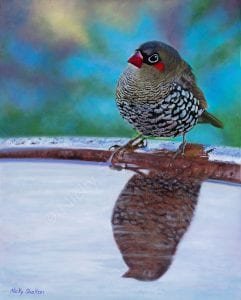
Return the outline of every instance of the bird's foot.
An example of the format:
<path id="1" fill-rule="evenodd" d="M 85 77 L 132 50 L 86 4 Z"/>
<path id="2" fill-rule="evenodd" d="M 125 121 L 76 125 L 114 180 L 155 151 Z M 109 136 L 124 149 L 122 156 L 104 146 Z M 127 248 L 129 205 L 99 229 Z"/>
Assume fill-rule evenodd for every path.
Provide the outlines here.
<path id="1" fill-rule="evenodd" d="M 187 143 L 185 140 L 178 148 L 174 154 L 173 156 L 173 160 L 175 160 L 178 155 L 181 155 L 183 158 L 185 155 L 185 150 Z"/>
<path id="2" fill-rule="evenodd" d="M 121 147 L 120 145 L 116 144 L 111 146 L 107 149 L 110 151 L 114 150 L 114 151 Z"/>
<path id="3" fill-rule="evenodd" d="M 110 167 L 117 170 L 120 170 L 127 167 L 126 166 L 122 167 L 114 162 L 116 160 L 120 160 L 125 152 L 133 152 L 136 150 L 147 146 L 147 142 L 145 138 L 141 135 L 138 135 L 136 138 L 132 139 L 122 146 L 114 145 L 108 149 L 110 150 L 114 149 L 114 152 L 113 152 L 108 160 L 109 164 L 110 162 Z"/>
<path id="4" fill-rule="evenodd" d="M 200 144 L 190 144 L 185 142 L 185 144 L 181 144 L 177 150 L 174 154 L 172 158 L 172 161 L 180 154 L 187 159 L 195 159 L 195 158 L 207 160 L 209 157 L 209 153 L 214 150 L 212 149 L 205 151 L 205 150 L 204 146 Z"/>
<path id="5" fill-rule="evenodd" d="M 147 145 L 147 141 L 142 135 L 138 135 L 138 136 L 128 141 L 125 145 L 121 146 L 117 144 L 113 145 L 110 147 L 109 148 L 110 152 L 112 150 L 118 150 L 120 148 L 127 148 L 134 151 L 134 150 L 142 148 L 145 148 Z"/>

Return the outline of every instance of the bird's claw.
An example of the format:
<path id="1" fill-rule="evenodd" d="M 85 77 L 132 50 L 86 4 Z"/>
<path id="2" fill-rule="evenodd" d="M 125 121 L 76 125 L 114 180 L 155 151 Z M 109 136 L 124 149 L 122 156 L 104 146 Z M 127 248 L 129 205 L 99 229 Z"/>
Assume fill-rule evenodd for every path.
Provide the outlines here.
<path id="1" fill-rule="evenodd" d="M 173 156 L 173 160 L 174 160 L 176 159 L 178 155 L 182 155 L 180 156 L 185 157 L 185 148 L 187 143 L 185 140 L 178 148 L 174 154 Z"/>
<path id="2" fill-rule="evenodd" d="M 107 149 L 110 151 L 115 150 L 121 147 L 120 145 L 116 144 L 111 146 Z"/>
<path id="3" fill-rule="evenodd" d="M 136 149 L 138 149 L 147 147 L 147 140 L 144 138 L 142 138 L 137 145 Z"/>
<path id="4" fill-rule="evenodd" d="M 126 168 L 126 164 L 125 167 L 123 167 L 118 165 L 113 162 L 114 159 L 117 155 L 117 159 L 120 155 L 122 155 L 126 152 L 133 152 L 137 149 L 139 149 L 147 146 L 147 142 L 145 138 L 141 135 L 140 135 L 133 139 L 132 139 L 124 145 L 123 146 L 115 145 L 114 145 L 108 149 L 110 150 L 113 149 L 114 151 L 111 155 L 108 161 L 110 163 L 110 167 L 117 170 L 122 170 L 120 169 Z"/>

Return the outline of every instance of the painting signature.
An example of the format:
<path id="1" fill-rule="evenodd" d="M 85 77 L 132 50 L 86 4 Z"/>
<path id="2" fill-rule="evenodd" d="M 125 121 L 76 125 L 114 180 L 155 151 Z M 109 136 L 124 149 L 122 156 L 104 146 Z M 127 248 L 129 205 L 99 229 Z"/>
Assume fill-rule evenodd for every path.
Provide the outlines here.
<path id="1" fill-rule="evenodd" d="M 10 289 L 10 294 L 13 294 L 21 296 L 24 295 L 44 295 L 46 291 L 42 290 L 35 288 L 34 289 L 30 288 L 25 288 L 27 289 L 21 288 L 15 288 L 15 287 Z"/>

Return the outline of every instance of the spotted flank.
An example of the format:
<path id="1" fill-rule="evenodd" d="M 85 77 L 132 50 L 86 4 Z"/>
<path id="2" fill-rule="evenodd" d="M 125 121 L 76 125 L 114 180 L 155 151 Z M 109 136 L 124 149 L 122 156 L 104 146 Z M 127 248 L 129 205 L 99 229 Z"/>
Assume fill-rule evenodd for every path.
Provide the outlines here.
<path id="1" fill-rule="evenodd" d="M 180 135 L 189 131 L 197 122 L 204 110 L 200 105 L 199 100 L 195 97 L 191 91 L 176 83 L 172 83 L 168 88 L 168 92 L 160 100 L 147 98 L 140 101 L 132 101 L 122 94 L 122 98 L 117 96 L 117 104 L 121 114 L 135 129 L 147 136 L 164 137 L 174 137 Z"/>

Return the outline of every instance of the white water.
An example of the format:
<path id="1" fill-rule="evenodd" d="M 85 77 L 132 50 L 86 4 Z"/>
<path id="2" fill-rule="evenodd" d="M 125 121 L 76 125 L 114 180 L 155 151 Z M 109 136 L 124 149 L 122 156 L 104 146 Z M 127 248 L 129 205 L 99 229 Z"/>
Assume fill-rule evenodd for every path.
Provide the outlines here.
<path id="1" fill-rule="evenodd" d="M 225 299 L 240 300 L 241 290 L 241 186 L 221 184 L 209 182 L 203 183 L 198 204 L 192 224 L 179 245 L 175 258 L 170 268 L 164 276 L 154 282 L 143 282 L 121 277 L 127 268 L 114 241 L 110 220 L 113 207 L 124 185 L 133 174 L 129 171 L 117 172 L 102 166 L 65 162 L 13 161 L 0 161 L 0 282 L 0 299 L 14 299 L 20 295 L 11 292 L 12 288 L 18 288 L 44 291 L 44 295 L 21 295 L 22 299 L 42 298 L 52 300 L 71 299 L 121 299 Z"/>

